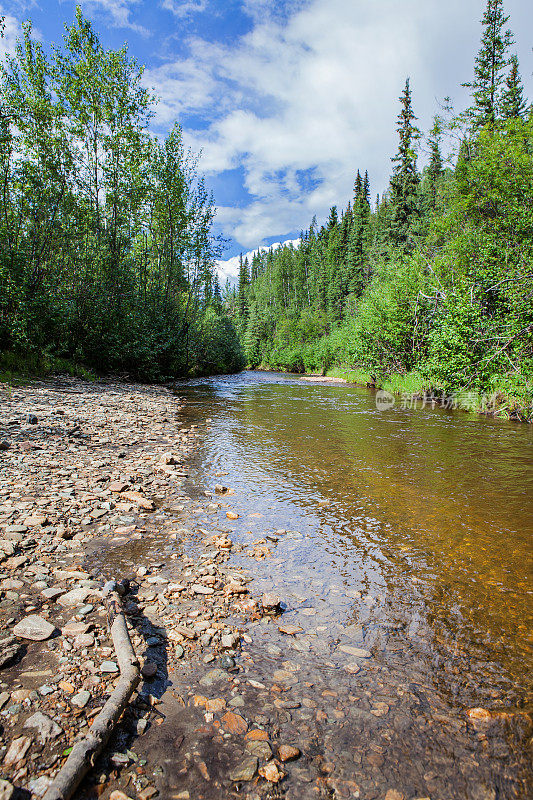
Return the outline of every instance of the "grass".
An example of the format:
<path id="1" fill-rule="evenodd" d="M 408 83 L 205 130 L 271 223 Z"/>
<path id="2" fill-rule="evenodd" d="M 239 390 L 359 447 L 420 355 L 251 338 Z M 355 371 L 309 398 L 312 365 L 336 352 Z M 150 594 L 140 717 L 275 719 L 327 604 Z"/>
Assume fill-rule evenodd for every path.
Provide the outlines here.
<path id="1" fill-rule="evenodd" d="M 0 383 L 15 385 L 20 385 L 37 378 L 47 377 L 56 374 L 64 374 L 90 381 L 96 381 L 96 375 L 84 367 L 70 360 L 47 355 L 22 354 L 11 351 L 0 352 Z"/>

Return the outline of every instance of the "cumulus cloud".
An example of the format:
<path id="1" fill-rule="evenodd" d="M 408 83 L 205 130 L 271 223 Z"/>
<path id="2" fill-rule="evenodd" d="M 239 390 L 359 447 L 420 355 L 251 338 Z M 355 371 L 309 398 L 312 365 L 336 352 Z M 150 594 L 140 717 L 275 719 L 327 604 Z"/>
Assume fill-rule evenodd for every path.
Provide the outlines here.
<path id="1" fill-rule="evenodd" d="M 232 284 L 237 280 L 240 260 L 240 255 L 224 260 L 217 261 L 217 270 L 222 286 L 228 278 Z M 281 242 L 277 242 L 267 247 L 263 246 L 242 254 L 243 259 L 248 258 L 250 264 L 255 252 L 265 252 L 271 249 L 275 250 L 284 245 L 292 245 L 297 246 L 301 240 L 299 239 L 288 240 Z"/>
<path id="2" fill-rule="evenodd" d="M 207 9 L 207 0 L 163 0 L 161 6 L 162 8 L 171 12 L 178 18 L 185 18 L 194 13 L 201 13 Z"/>
<path id="3" fill-rule="evenodd" d="M 22 32 L 20 22 L 13 16 L 5 13 L 0 5 L 0 16 L 4 16 L 4 21 L 3 38 L 0 38 L 0 59 L 3 59 L 7 55 L 13 55 L 15 51 L 16 41 Z"/>
<path id="4" fill-rule="evenodd" d="M 397 147 L 395 128 L 399 97 L 406 77 L 410 75 L 419 125 L 427 130 L 441 98 L 450 95 L 465 99 L 460 84 L 471 76 L 480 33 L 479 23 L 485 0 L 465 5 L 464 0 L 449 0 L 444 7 L 439 0 L 374 0 L 307 0 L 281 3 L 277 0 L 242 0 L 253 21 L 251 30 L 230 46 L 191 38 L 189 59 L 164 65 L 147 73 L 161 99 L 159 122 L 189 114 L 201 115 L 204 126 L 195 130 L 186 125 L 186 142 L 195 150 L 202 149 L 202 170 L 213 173 L 243 167 L 245 188 L 253 200 L 243 209 L 222 210 L 223 230 L 248 249 L 268 237 L 284 235 L 308 225 L 313 212 L 323 218 L 333 203 L 346 203 L 350 197 L 356 169 L 369 169 L 373 190 L 381 192 L 387 186 L 391 159 Z M 314 179 L 310 187 L 305 178 L 311 170 Z"/>
<path id="5" fill-rule="evenodd" d="M 150 32 L 144 27 L 135 23 L 131 19 L 131 13 L 132 7 L 140 3 L 142 0 L 90 0 L 85 5 L 88 10 L 95 9 L 99 9 L 105 12 L 111 19 L 114 27 L 127 28 L 145 36 L 149 35 Z"/>

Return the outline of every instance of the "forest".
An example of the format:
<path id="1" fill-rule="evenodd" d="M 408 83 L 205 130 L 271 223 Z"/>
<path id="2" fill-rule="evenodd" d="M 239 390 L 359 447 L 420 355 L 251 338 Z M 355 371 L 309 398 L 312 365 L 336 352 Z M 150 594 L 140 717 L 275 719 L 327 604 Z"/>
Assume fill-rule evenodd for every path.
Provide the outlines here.
<path id="1" fill-rule="evenodd" d="M 180 375 L 212 374 L 240 370 L 245 364 L 234 324 L 223 308 L 215 266 L 223 243 L 211 233 L 215 204 L 197 170 L 197 158 L 185 149 L 180 127 L 176 124 L 163 142 L 149 132 L 156 99 L 142 84 L 142 69 L 126 48 L 105 50 L 91 24 L 77 7 L 74 23 L 66 28 L 62 45 L 47 53 L 27 22 L 14 55 L 6 57 L 0 71 L 0 373 L 70 371 L 74 374 L 120 373 L 150 382 Z"/>
<path id="2" fill-rule="evenodd" d="M 428 393 L 443 397 L 462 392 L 464 403 L 478 407 L 487 397 L 499 412 L 533 419 L 533 112 L 524 94 L 519 65 L 502 0 L 488 0 L 482 23 L 482 40 L 468 88 L 472 105 L 458 114 L 446 99 L 429 133 L 425 137 L 416 125 L 416 101 L 409 78 L 402 92 L 397 122 L 398 146 L 387 191 L 372 199 L 368 173 L 360 169 L 356 174 L 353 197 L 344 209 L 332 208 L 325 225 L 313 220 L 297 246 L 287 245 L 271 251 L 258 251 L 250 261 L 241 258 L 238 287 L 226 287 L 225 302 L 238 327 L 249 365 L 301 373 L 319 371 L 381 386 L 395 392 Z M 426 166 L 418 167 L 424 153 Z"/>

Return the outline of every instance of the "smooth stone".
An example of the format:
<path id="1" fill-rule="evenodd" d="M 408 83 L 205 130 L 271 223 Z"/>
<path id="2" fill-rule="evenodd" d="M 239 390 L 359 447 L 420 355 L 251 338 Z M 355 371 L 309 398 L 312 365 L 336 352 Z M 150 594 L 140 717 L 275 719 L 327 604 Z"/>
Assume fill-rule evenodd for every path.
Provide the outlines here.
<path id="1" fill-rule="evenodd" d="M 100 672 L 108 674 L 111 674 L 119 672 L 119 668 L 116 663 L 112 661 L 107 660 L 101 663 Z"/>
<path id="2" fill-rule="evenodd" d="M 221 669 L 214 669 L 209 671 L 203 676 L 199 679 L 199 684 L 205 687 L 211 687 L 216 683 L 222 680 L 227 680 L 227 675 L 225 671 Z"/>
<path id="3" fill-rule="evenodd" d="M 84 604 L 89 594 L 91 594 L 90 590 L 83 587 L 78 587 L 64 594 L 58 599 L 58 603 L 65 608 L 78 606 Z"/>
<path id="4" fill-rule="evenodd" d="M 91 693 L 87 690 L 82 690 L 75 695 L 69 700 L 72 704 L 80 708 L 84 708 L 87 704 L 91 698 Z"/>
<path id="5" fill-rule="evenodd" d="M 366 659 L 372 657 L 371 653 L 367 650 L 346 645 L 340 645 L 338 649 L 346 654 L 351 655 L 357 658 L 361 658 Z"/>
<path id="6" fill-rule="evenodd" d="M 54 625 L 38 615 L 29 615 L 14 626 L 13 632 L 16 636 L 34 641 L 43 641 L 50 638 L 53 634 L 55 630 Z"/>

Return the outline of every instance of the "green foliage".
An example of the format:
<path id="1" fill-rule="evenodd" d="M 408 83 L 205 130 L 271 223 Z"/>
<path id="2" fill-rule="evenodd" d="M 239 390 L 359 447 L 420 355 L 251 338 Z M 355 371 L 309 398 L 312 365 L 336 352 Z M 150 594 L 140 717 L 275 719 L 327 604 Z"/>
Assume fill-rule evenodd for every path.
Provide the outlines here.
<path id="1" fill-rule="evenodd" d="M 218 353 L 210 360 L 205 353 L 208 340 L 218 347 L 210 320 L 223 312 L 214 264 L 221 250 L 210 230 L 215 212 L 212 200 L 196 170 L 196 159 L 185 151 L 180 128 L 176 124 L 163 143 L 148 133 L 153 99 L 142 85 L 142 70 L 125 48 L 106 51 L 78 6 L 74 24 L 66 27 L 63 45 L 47 55 L 27 24 L 14 54 L 0 69 L 0 178 L 4 188 L 0 200 L 0 351 L 13 351 L 39 359 L 66 359 L 102 372 L 121 371 L 146 381 L 209 370 L 211 361 L 218 370 L 235 368 L 237 340 L 233 324 L 227 319 L 218 323 L 228 346 L 226 361 Z"/>
<path id="2" fill-rule="evenodd" d="M 370 208 L 368 176 L 357 172 L 353 199 L 341 213 L 334 205 L 323 228 L 314 219 L 298 245 L 254 256 L 251 280 L 246 292 L 250 313 L 243 333 L 249 364 L 288 370 L 357 375 L 365 383 L 376 383 L 396 393 L 458 393 L 460 408 L 493 408 L 499 413 L 533 420 L 533 115 L 527 117 L 516 58 L 505 59 L 510 37 L 502 31 L 507 21 L 500 0 L 489 0 L 473 90 L 473 106 L 468 114 L 470 133 L 466 132 L 453 169 L 445 167 L 441 149 L 443 135 L 461 128 L 465 117 L 454 117 L 448 125 L 437 119 L 428 138 L 429 162 L 420 176 L 414 147 L 419 136 L 414 124 L 409 80 L 402 94 L 398 128 L 400 142 L 389 191 Z M 487 73 L 490 53 L 497 60 Z"/>

